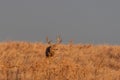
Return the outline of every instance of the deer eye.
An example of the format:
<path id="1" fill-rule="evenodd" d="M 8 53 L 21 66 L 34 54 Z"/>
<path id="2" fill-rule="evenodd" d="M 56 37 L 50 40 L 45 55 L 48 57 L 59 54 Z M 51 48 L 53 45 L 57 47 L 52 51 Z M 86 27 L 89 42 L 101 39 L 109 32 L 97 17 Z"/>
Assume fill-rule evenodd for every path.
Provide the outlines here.
<path id="1" fill-rule="evenodd" d="M 55 49 L 53 50 L 57 50 L 59 49 Z"/>

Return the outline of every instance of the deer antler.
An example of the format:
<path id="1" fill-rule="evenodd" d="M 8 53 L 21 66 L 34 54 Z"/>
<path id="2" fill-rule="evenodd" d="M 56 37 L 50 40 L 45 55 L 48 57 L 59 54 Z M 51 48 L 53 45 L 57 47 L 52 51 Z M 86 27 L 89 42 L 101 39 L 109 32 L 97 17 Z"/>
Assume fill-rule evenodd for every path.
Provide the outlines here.
<path id="1" fill-rule="evenodd" d="M 49 44 L 51 44 L 52 40 L 49 40 L 48 35 L 46 38 L 46 42 Z"/>
<path id="2" fill-rule="evenodd" d="M 56 42 L 58 43 L 58 44 L 62 42 L 62 39 L 60 33 L 57 37 L 56 41 L 57 40 Z"/>

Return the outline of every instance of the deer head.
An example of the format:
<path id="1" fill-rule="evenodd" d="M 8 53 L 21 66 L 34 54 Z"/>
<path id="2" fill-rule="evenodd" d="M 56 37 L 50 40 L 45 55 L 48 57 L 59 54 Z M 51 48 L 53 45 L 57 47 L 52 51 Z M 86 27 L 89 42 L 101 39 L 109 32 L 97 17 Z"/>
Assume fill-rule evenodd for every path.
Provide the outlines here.
<path id="1" fill-rule="evenodd" d="M 56 39 L 56 43 L 53 44 L 51 39 L 50 41 L 47 35 L 46 40 L 46 41 L 49 45 L 46 49 L 46 57 L 52 57 L 58 49 L 57 45 L 61 43 L 62 42 L 62 38 L 60 36 L 59 34 Z"/>

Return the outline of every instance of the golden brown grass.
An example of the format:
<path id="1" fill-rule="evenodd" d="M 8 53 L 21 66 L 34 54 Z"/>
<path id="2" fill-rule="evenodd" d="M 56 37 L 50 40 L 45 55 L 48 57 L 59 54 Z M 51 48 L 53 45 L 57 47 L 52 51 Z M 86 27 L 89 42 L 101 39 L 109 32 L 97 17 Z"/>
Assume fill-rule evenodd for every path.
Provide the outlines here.
<path id="1" fill-rule="evenodd" d="M 115 46 L 109 45 L 102 45 L 82 44 L 60 44 L 56 47 L 58 47 L 58 50 L 53 57 L 47 58 L 45 56 L 45 49 L 46 49 L 48 45 L 46 44 L 40 43 L 20 42 L 10 41 L 12 42 L 1 42 L 0 45 L 0 80 L 120 80 L 120 46 L 114 45 Z"/>

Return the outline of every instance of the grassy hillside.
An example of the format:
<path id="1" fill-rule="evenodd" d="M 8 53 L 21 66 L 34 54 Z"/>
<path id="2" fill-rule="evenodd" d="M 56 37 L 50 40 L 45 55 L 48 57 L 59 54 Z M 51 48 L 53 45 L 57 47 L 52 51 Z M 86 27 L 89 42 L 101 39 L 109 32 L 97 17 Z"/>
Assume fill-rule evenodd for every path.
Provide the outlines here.
<path id="1" fill-rule="evenodd" d="M 120 46 L 114 45 L 116 46 L 108 45 L 102 45 L 82 44 L 61 44 L 57 45 L 58 50 L 56 51 L 54 56 L 50 58 L 46 58 L 45 55 L 45 51 L 48 45 L 46 44 L 40 43 L 20 42 L 16 42 L 12 41 L 10 42 L 1 42 L 0 45 L 0 80 L 120 80 Z"/>

